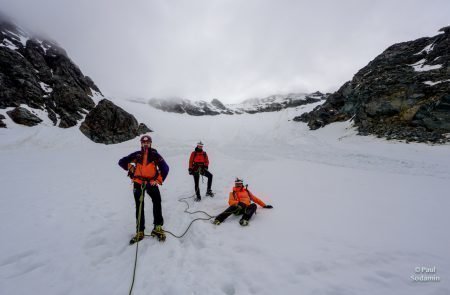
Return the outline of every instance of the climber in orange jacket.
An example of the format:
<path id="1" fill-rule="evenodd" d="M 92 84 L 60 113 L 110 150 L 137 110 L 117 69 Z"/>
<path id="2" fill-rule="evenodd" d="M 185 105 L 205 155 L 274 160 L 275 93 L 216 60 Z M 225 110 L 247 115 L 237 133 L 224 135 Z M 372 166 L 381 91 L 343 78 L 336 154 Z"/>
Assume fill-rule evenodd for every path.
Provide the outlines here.
<path id="1" fill-rule="evenodd" d="M 216 217 L 213 224 L 219 225 L 221 223 L 232 214 L 239 215 L 243 215 L 239 222 L 241 226 L 247 226 L 252 215 L 256 212 L 257 208 L 256 204 L 264 208 L 271 209 L 274 207 L 266 204 L 250 192 L 247 188 L 243 186 L 243 180 L 236 178 L 235 183 L 233 190 L 229 195 L 229 200 L 228 202 L 230 206 L 223 212 Z"/>
<path id="2" fill-rule="evenodd" d="M 161 197 L 158 186 L 162 185 L 167 176 L 169 171 L 169 167 L 165 161 L 156 149 L 152 148 L 152 140 L 150 136 L 145 135 L 141 137 L 141 149 L 128 155 L 120 159 L 118 164 L 123 169 L 128 171 L 128 175 L 134 183 L 133 190 L 136 206 L 136 236 L 130 241 L 130 245 L 143 239 L 145 226 L 144 201 L 143 198 L 145 190 L 150 197 L 153 204 L 154 227 L 151 233 L 152 236 L 156 236 L 162 242 L 165 238 L 164 230 L 162 228 L 164 221 L 162 214 Z"/>
<path id="3" fill-rule="evenodd" d="M 194 180 L 196 197 L 195 201 L 200 201 L 201 197 L 199 187 L 199 181 L 200 175 L 207 177 L 208 181 L 207 184 L 207 188 L 206 195 L 211 197 L 215 196 L 214 195 L 211 189 L 213 176 L 208 169 L 209 165 L 209 161 L 207 153 L 203 149 L 203 144 L 200 140 L 197 145 L 194 151 L 191 153 L 189 161 L 189 167 L 188 171 L 190 175 L 193 175 Z"/>

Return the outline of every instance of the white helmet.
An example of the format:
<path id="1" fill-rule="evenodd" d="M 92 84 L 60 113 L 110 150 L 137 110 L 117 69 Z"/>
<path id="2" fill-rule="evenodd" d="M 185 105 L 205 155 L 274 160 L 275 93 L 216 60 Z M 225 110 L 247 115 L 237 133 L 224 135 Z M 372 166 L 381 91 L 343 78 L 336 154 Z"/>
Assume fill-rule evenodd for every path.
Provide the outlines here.
<path id="1" fill-rule="evenodd" d="M 243 185 L 243 179 L 241 179 L 237 177 L 236 176 L 235 183 L 236 187 L 238 185 Z"/>

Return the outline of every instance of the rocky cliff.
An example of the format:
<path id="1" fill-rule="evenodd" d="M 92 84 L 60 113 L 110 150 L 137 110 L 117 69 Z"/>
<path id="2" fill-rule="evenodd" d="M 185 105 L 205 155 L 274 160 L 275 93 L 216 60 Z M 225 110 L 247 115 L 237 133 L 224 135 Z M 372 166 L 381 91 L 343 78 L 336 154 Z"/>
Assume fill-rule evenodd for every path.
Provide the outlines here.
<path id="1" fill-rule="evenodd" d="M 438 35 L 392 45 L 365 67 L 358 71 L 351 81 L 347 82 L 336 92 L 329 96 L 324 104 L 317 107 L 311 112 L 295 118 L 293 120 L 307 122 L 310 129 L 316 129 L 333 122 L 352 119 L 361 135 L 373 134 L 390 139 L 403 139 L 408 141 L 431 142 L 444 142 L 448 140 L 446 133 L 450 133 L 450 27 L 445 27 L 440 30 Z"/>
<path id="2" fill-rule="evenodd" d="M 55 125 L 64 128 L 75 126 L 84 115 L 94 108 L 95 104 L 91 97 L 94 91 L 101 92 L 89 77 L 83 75 L 79 68 L 72 62 L 65 51 L 54 42 L 33 37 L 15 25 L 5 20 L 0 19 L 0 108 L 17 107 L 24 104 L 34 108 L 46 110 L 49 117 Z"/>

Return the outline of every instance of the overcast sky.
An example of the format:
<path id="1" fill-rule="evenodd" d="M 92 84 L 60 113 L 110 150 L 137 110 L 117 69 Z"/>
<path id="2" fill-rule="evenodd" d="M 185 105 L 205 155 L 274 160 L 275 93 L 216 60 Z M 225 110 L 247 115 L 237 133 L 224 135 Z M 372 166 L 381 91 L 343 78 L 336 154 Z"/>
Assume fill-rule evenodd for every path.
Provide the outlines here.
<path id="1" fill-rule="evenodd" d="M 26 28 L 46 34 L 58 42 L 86 75 L 91 76 L 105 95 L 117 97 L 180 97 L 209 100 L 216 97 L 225 102 L 235 102 L 246 98 L 291 92 L 334 91 L 391 44 L 437 34 L 437 30 L 450 23 L 450 0 L 371 0 L 318 0 L 312 1 L 262 0 L 189 0 L 182 1 L 160 0 L 71 0 L 0 0 L 0 10 L 14 18 Z"/>

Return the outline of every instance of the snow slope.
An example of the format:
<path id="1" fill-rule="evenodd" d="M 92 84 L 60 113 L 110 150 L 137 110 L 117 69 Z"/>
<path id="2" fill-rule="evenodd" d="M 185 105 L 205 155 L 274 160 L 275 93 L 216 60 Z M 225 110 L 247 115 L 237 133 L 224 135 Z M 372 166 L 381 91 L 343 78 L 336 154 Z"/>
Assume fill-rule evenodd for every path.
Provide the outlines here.
<path id="1" fill-rule="evenodd" d="M 169 236 L 164 244 L 148 238 L 139 244 L 139 257 L 134 294 L 396 294 L 450 294 L 450 253 L 448 184 L 450 177 L 450 146 L 433 146 L 392 142 L 370 137 L 358 137 L 348 122 L 335 124 L 310 132 L 306 125 L 288 120 L 316 105 L 270 113 L 235 116 L 195 117 L 159 111 L 143 104 L 117 100 L 116 104 L 136 115 L 137 119 L 151 127 L 154 146 L 167 161 L 171 169 L 166 182 L 161 188 L 166 229 L 180 235 L 194 217 L 183 213 L 185 205 L 176 200 L 193 194 L 193 180 L 187 173 L 188 157 L 196 142 L 201 139 L 210 158 L 216 196 L 195 204 L 190 198 L 191 208 L 218 214 L 227 207 L 227 197 L 236 176 L 243 177 L 253 193 L 274 206 L 273 210 L 259 208 L 247 229 L 238 225 L 238 218 L 232 216 L 219 226 L 203 221 L 196 222 L 184 238 L 178 239 Z M 75 128 L 67 129 L 53 128 L 49 121 L 34 128 L 22 127 L 6 121 L 10 129 L 0 129 L 0 159 L 3 168 L 0 180 L 0 294 L 129 294 L 135 249 L 127 244 L 134 231 L 134 202 L 126 173 L 117 166 L 118 159 L 139 148 L 138 139 L 116 145 L 106 146 L 92 143 Z M 410 277 L 417 267 L 436 267 L 440 282 L 413 282 Z M 151 201 L 146 197 L 147 229 L 151 228 Z"/>

